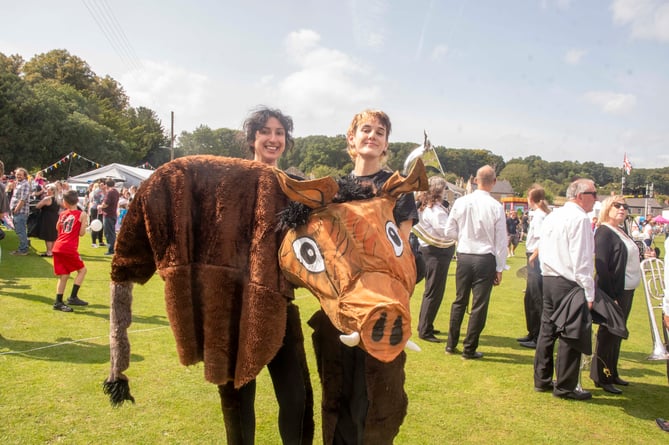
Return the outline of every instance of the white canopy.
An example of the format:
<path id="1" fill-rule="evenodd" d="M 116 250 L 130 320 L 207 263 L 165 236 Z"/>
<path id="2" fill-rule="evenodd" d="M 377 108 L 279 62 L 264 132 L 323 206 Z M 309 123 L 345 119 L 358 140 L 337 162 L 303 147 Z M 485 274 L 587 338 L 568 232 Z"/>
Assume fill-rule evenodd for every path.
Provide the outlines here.
<path id="1" fill-rule="evenodd" d="M 118 182 L 123 182 L 124 186 L 128 187 L 133 185 L 137 186 L 152 174 L 153 170 L 127 166 L 122 164 L 113 163 L 91 171 L 75 176 L 69 178 L 67 182 L 80 183 L 90 183 L 100 179 L 111 178 Z"/>

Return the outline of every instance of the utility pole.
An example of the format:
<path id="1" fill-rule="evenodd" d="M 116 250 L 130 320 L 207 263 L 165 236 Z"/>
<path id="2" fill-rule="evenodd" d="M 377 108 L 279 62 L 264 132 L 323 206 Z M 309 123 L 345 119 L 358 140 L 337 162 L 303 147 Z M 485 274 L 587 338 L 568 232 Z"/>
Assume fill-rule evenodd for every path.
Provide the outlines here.
<path id="1" fill-rule="evenodd" d="M 171 132 L 170 145 L 170 149 L 171 155 L 170 160 L 174 160 L 174 113 L 175 112 L 171 111 Z"/>

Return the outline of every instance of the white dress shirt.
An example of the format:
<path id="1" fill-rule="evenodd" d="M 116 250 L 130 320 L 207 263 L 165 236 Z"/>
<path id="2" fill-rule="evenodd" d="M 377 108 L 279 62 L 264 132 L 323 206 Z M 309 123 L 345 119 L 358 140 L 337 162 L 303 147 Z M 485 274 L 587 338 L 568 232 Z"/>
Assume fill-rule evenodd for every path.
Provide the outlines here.
<path id="1" fill-rule="evenodd" d="M 536 209 L 529 212 L 530 221 L 526 239 L 526 253 L 532 253 L 538 248 L 539 244 L 541 229 L 544 220 L 547 215 L 542 209 Z"/>
<path id="2" fill-rule="evenodd" d="M 594 301 L 595 292 L 594 279 L 594 238 L 590 220 L 583 208 L 572 202 L 567 202 L 564 206 L 555 210 L 544 219 L 540 236 L 539 249 L 539 256 L 543 276 L 559 276 L 575 282 L 584 289 L 586 300 L 590 302 Z"/>
<path id="3" fill-rule="evenodd" d="M 431 207 L 427 207 L 419 212 L 419 222 L 421 231 L 425 234 L 427 239 L 433 239 L 442 243 L 448 243 L 450 240 L 446 238 L 445 231 L 448 218 L 448 212 L 441 204 L 435 203 Z M 429 245 L 425 240 L 418 236 L 419 242 L 422 247 Z"/>
<path id="4" fill-rule="evenodd" d="M 456 252 L 466 254 L 493 254 L 496 259 L 496 271 L 501 272 L 505 269 L 506 263 L 508 242 L 506 228 L 506 218 L 502 204 L 493 198 L 488 192 L 478 189 L 472 193 L 459 198 L 454 203 L 450 212 L 446 228 L 446 238 L 457 239 L 458 243 Z"/>

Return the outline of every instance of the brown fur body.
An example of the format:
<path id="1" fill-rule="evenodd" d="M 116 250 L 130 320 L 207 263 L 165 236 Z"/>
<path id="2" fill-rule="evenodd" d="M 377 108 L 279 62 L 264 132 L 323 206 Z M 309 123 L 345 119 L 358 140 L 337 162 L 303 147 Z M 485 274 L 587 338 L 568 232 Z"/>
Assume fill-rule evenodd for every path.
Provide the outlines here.
<path id="1" fill-rule="evenodd" d="M 237 388 L 254 379 L 259 372 L 274 356 L 281 345 L 286 322 L 286 306 L 293 297 L 293 289 L 279 269 L 276 253 L 283 237 L 276 230 L 278 212 L 287 205 L 287 199 L 281 191 L 272 168 L 254 161 L 210 156 L 193 156 L 178 159 L 161 167 L 141 186 L 128 211 L 117 239 L 112 268 L 112 341 L 120 351 L 115 360 L 112 346 L 112 380 L 128 367 L 125 355 L 130 355 L 127 334 L 120 327 L 129 325 L 131 297 L 129 283 L 145 283 L 157 271 L 165 282 L 166 307 L 181 364 L 190 365 L 203 361 L 206 380 L 219 385 L 232 380 Z M 119 298 L 115 298 L 115 289 L 120 290 Z"/>

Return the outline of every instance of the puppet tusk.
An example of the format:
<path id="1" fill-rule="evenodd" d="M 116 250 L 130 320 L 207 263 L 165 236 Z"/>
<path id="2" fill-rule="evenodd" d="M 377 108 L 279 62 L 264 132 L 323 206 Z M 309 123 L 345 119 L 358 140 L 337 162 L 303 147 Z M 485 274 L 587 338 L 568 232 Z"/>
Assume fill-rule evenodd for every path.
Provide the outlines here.
<path id="1" fill-rule="evenodd" d="M 417 344 L 410 340 L 408 340 L 405 347 L 406 347 L 406 349 L 418 352 L 420 352 L 422 351 L 420 347 Z"/>
<path id="2" fill-rule="evenodd" d="M 347 335 L 342 334 L 340 337 L 341 342 L 350 347 L 353 347 L 358 345 L 360 341 L 360 335 L 357 331 Z"/>

